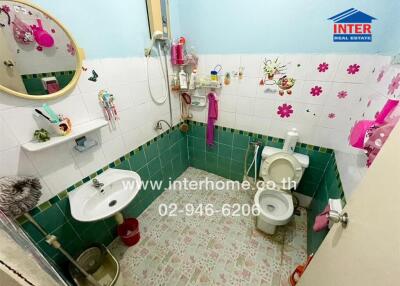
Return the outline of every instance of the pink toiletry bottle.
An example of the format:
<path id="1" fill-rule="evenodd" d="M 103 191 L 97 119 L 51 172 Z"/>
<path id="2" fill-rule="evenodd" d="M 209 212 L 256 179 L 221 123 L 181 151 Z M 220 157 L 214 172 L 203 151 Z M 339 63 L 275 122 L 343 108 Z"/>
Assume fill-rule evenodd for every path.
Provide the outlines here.
<path id="1" fill-rule="evenodd" d="M 177 52 L 178 46 L 177 48 L 178 44 L 177 43 L 173 43 L 171 47 L 171 62 L 173 65 L 177 65 L 178 63 L 178 50 Z"/>
<path id="2" fill-rule="evenodd" d="M 176 59 L 177 59 L 176 61 L 178 65 L 183 65 L 184 63 L 184 45 L 180 43 L 176 45 L 176 52 L 177 56 Z"/>

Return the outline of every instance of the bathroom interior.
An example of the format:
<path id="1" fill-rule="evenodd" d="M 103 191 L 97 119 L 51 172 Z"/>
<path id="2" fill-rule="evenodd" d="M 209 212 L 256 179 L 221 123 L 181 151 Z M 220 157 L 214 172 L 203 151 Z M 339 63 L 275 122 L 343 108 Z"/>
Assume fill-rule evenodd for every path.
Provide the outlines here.
<path id="1" fill-rule="evenodd" d="M 96 285 L 268 285 L 272 286 L 369 285 L 397 285 L 399 227 L 394 220 L 400 213 L 398 209 L 400 157 L 396 144 L 400 140 L 398 99 L 400 95 L 400 48 L 398 17 L 400 3 L 394 0 L 374 1 L 207 0 L 61 1 L 39 0 L 0 0 L 0 285 Z"/>

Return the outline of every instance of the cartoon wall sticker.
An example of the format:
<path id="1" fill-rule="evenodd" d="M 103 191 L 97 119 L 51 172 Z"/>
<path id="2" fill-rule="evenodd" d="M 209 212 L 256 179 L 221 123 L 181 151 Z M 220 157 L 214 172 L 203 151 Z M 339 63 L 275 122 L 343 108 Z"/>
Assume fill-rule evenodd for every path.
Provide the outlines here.
<path id="1" fill-rule="evenodd" d="M 279 95 L 283 96 L 285 91 L 289 95 L 293 94 L 292 93 L 291 88 L 293 87 L 295 83 L 295 79 L 291 78 L 289 78 L 285 75 L 286 76 L 281 77 L 276 83 L 279 88 Z"/>
<path id="2" fill-rule="evenodd" d="M 267 59 L 264 60 L 264 69 L 263 67 L 264 74 L 264 78 L 260 80 L 259 84 L 262 86 L 264 85 L 271 86 L 277 86 L 279 91 L 279 95 L 282 96 L 286 93 L 289 95 L 293 94 L 291 89 L 294 85 L 296 80 L 286 75 L 286 69 L 287 65 L 280 62 L 278 57 L 275 60 Z M 276 89 L 267 88 L 264 92 L 276 92 Z"/>
<path id="3" fill-rule="evenodd" d="M 88 80 L 93 82 L 97 82 L 97 80 L 99 76 L 94 69 L 93 71 L 92 69 L 92 76 L 88 78 Z"/>
<path id="4" fill-rule="evenodd" d="M 231 76 L 229 72 L 227 72 L 226 74 L 225 72 L 224 83 L 225 85 L 229 85 L 231 82 Z"/>

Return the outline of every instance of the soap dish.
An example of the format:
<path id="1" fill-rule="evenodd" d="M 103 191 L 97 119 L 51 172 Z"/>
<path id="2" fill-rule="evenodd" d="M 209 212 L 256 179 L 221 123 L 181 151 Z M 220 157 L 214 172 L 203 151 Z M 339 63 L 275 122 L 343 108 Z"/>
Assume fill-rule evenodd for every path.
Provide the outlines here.
<path id="1" fill-rule="evenodd" d="M 87 139 L 86 136 L 85 136 L 78 138 L 75 140 L 76 144 L 73 148 L 79 152 L 84 152 L 93 147 L 98 145 L 98 142 L 94 140 L 90 139 Z"/>

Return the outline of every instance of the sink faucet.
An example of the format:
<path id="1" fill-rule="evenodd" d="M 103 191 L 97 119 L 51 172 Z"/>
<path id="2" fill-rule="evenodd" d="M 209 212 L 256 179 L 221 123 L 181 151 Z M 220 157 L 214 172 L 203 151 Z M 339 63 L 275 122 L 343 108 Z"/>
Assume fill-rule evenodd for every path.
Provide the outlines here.
<path id="1" fill-rule="evenodd" d="M 104 184 L 100 182 L 96 179 L 93 179 L 92 181 L 93 185 L 92 183 L 93 187 L 96 187 L 94 188 L 99 189 L 103 187 L 104 185 Z"/>

